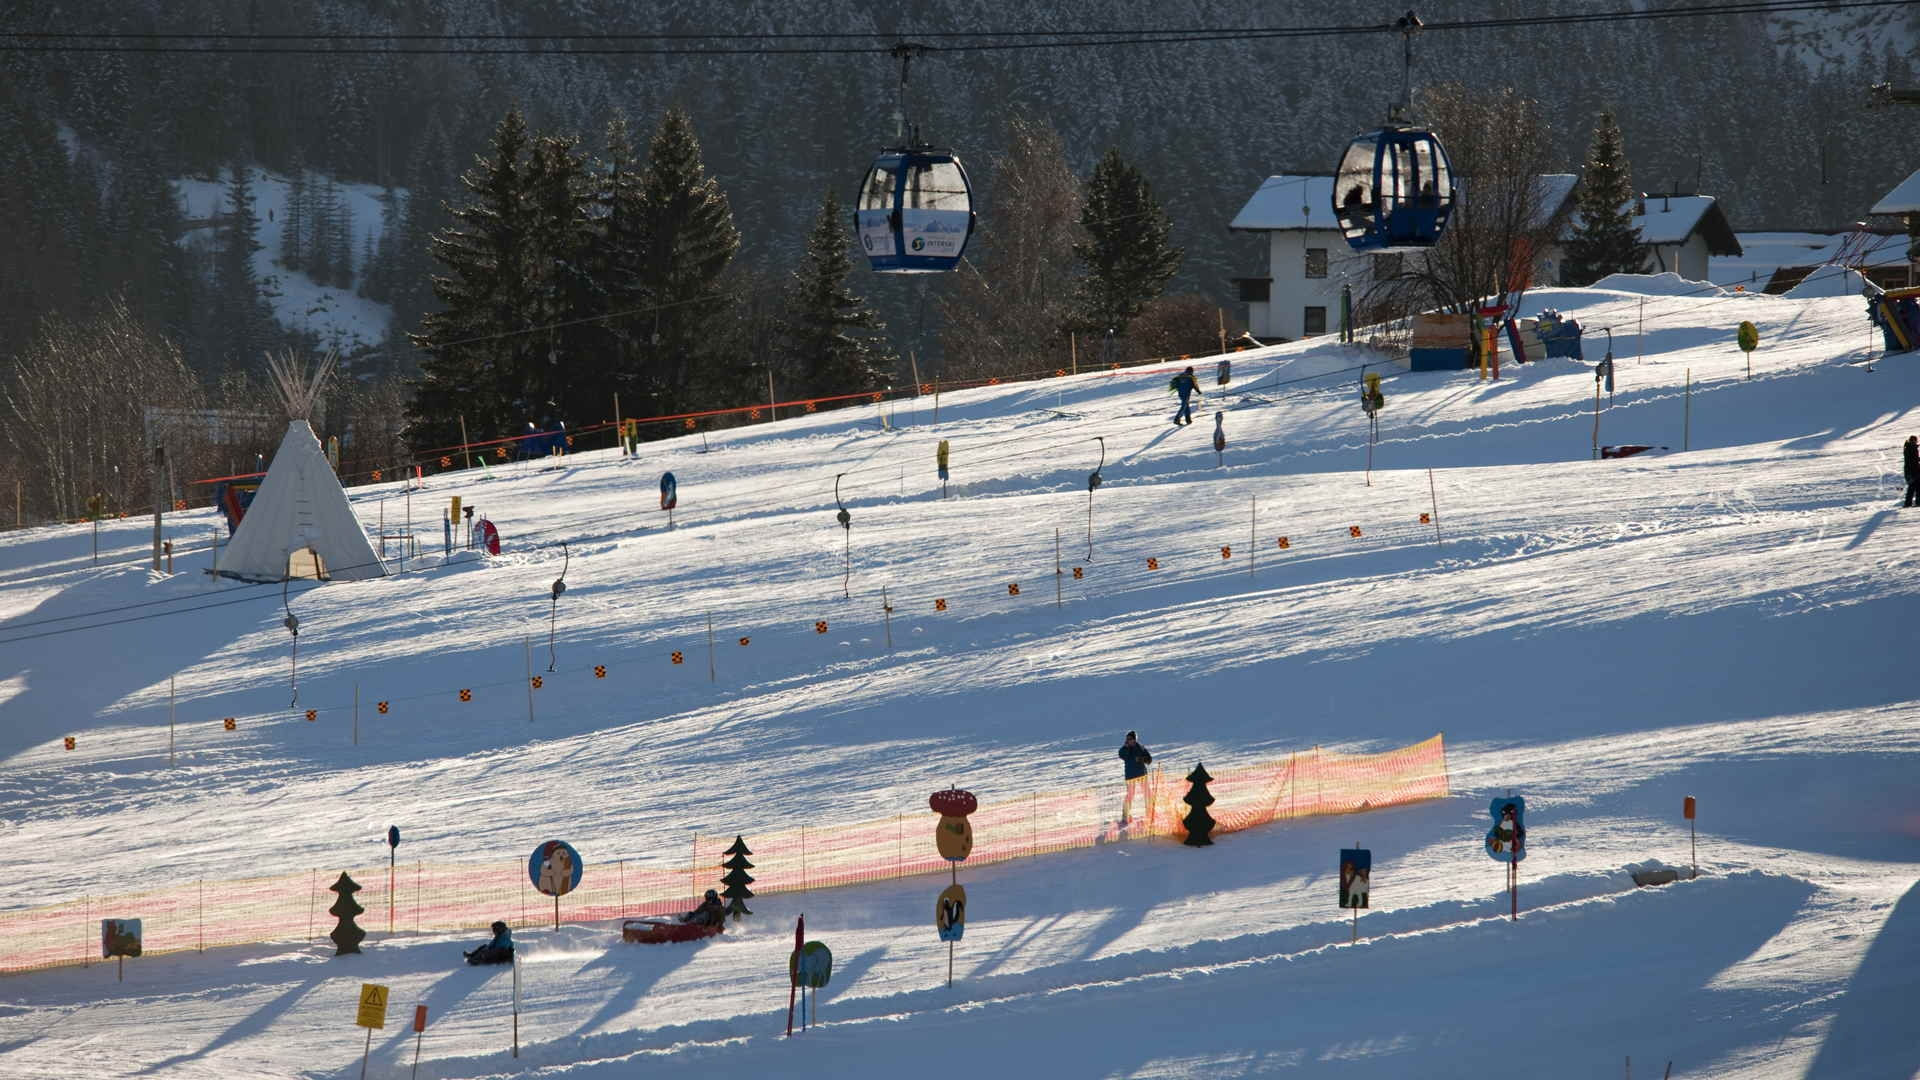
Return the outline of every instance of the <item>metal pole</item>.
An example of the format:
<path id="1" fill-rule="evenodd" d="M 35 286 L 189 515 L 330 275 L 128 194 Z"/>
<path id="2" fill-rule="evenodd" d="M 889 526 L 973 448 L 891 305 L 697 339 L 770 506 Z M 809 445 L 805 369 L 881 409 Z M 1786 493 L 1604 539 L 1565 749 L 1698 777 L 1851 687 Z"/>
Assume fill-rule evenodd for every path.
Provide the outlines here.
<path id="1" fill-rule="evenodd" d="M 1594 460 L 1598 460 L 1600 455 L 1598 439 L 1600 420 L 1599 412 L 1600 404 L 1601 381 L 1596 377 L 1594 395 L 1592 446 L 1591 454 Z"/>
<path id="2" fill-rule="evenodd" d="M 165 498 L 164 479 L 166 468 L 166 458 L 164 446 L 155 446 L 153 452 L 153 473 L 150 484 L 153 502 L 152 570 L 157 572 L 161 570 L 162 548 L 162 519 Z"/>
<path id="3" fill-rule="evenodd" d="M 1056 526 L 1056 607 L 1063 606 L 1062 589 L 1062 578 L 1060 540 L 1060 532 Z"/>
<path id="4" fill-rule="evenodd" d="M 1689 818 L 1690 846 L 1692 872 L 1691 877 L 1697 878 L 1697 837 L 1695 824 L 1693 820 Z"/>
<path id="5" fill-rule="evenodd" d="M 883 585 L 883 617 L 885 629 L 886 646 L 890 652 L 893 647 L 891 639 L 890 620 L 891 607 L 888 598 L 887 588 Z"/>
<path id="6" fill-rule="evenodd" d="M 767 373 L 768 384 L 769 410 L 771 420 L 777 420 L 777 409 L 775 405 L 776 400 L 771 366 L 769 365 Z"/>
<path id="7" fill-rule="evenodd" d="M 616 432 L 616 437 L 622 459 L 626 457 L 628 448 L 626 439 L 624 422 L 621 411 L 617 390 L 613 395 L 614 405 L 614 421 Z"/>
<path id="8" fill-rule="evenodd" d="M 1439 523 L 1439 516 L 1437 510 L 1437 496 L 1434 485 L 1433 472 L 1430 467 L 1428 470 L 1430 490 L 1430 506 L 1432 510 L 1431 517 L 1436 536 L 1436 544 L 1442 543 Z"/>
<path id="9" fill-rule="evenodd" d="M 532 682 L 530 643 L 530 639 L 523 635 L 523 646 L 525 651 L 526 673 L 526 688 L 528 701 L 529 723 L 534 722 L 534 706 Z"/>

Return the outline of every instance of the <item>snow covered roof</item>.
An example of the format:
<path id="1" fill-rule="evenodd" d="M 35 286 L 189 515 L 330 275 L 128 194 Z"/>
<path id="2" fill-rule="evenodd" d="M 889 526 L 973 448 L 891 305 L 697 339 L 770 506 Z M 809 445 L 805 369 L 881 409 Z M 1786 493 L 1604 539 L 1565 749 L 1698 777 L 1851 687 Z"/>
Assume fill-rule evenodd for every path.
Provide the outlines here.
<path id="1" fill-rule="evenodd" d="M 1916 170 L 1882 197 L 1870 210 L 1870 214 L 1900 214 L 1920 212 L 1920 170 Z"/>
<path id="2" fill-rule="evenodd" d="M 1563 211 L 1571 212 L 1569 201 L 1579 179 L 1578 174 L 1542 174 L 1537 179 L 1540 192 L 1541 217 L 1536 223 L 1536 227 L 1546 227 Z"/>
<path id="3" fill-rule="evenodd" d="M 1268 231 L 1339 230 L 1332 208 L 1332 176 L 1277 175 L 1266 178 L 1230 223 L 1229 229 L 1236 231 Z M 1565 208 L 1578 179 L 1576 174 L 1544 174 L 1539 177 L 1542 197 L 1542 227 Z M 1456 177 L 1455 185 L 1464 191 L 1467 181 Z"/>
<path id="4" fill-rule="evenodd" d="M 1627 204 L 1622 208 L 1632 213 L 1630 224 L 1639 234 L 1643 243 L 1651 245 L 1675 245 L 1685 243 L 1689 237 L 1697 233 L 1703 238 L 1711 256 L 1738 256 L 1742 254 L 1741 245 L 1713 196 L 1688 194 L 1684 195 L 1648 195 Z M 1576 212 L 1568 215 L 1562 238 L 1568 238 L 1580 228 L 1581 215 Z"/>
<path id="5" fill-rule="evenodd" d="M 1338 230 L 1339 226 L 1333 212 L 1333 176 L 1274 175 L 1265 179 L 1230 223 L 1229 230 L 1242 231 Z"/>
<path id="6" fill-rule="evenodd" d="M 1644 205 L 1631 221 L 1644 243 L 1655 245 L 1681 244 L 1697 232 L 1701 235 L 1712 255 L 1737 255 L 1741 253 L 1739 243 L 1713 196 L 1692 194 L 1688 195 L 1647 195 L 1641 201 Z"/>

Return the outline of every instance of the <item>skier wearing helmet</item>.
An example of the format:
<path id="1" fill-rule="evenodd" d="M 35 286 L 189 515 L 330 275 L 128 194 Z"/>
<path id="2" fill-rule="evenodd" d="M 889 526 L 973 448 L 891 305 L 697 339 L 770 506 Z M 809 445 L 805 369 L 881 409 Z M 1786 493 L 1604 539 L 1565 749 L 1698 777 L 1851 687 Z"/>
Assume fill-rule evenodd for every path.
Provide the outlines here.
<path id="1" fill-rule="evenodd" d="M 717 892 L 712 889 L 707 889 L 702 902 L 696 909 L 679 916 L 679 922 L 710 927 L 717 927 L 722 925 L 724 918 L 724 907 Z"/>

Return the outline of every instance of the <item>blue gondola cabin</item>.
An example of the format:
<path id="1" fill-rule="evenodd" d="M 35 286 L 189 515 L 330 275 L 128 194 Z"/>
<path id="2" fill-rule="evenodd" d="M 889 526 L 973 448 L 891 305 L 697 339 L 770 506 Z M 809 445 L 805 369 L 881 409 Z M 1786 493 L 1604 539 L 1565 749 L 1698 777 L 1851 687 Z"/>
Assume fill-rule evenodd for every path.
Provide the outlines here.
<path id="1" fill-rule="evenodd" d="M 970 187 L 964 167 L 951 152 L 920 146 L 885 150 L 874 162 L 861 189 L 855 214 L 858 239 L 873 271 L 900 273 L 944 272 L 957 268 L 975 224 Z"/>

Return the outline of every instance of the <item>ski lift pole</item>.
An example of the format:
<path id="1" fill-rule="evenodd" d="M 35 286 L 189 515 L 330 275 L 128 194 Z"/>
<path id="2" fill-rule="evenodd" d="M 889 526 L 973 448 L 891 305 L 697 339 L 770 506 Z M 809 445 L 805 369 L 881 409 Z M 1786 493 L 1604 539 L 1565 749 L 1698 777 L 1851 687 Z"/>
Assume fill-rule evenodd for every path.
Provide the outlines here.
<path id="1" fill-rule="evenodd" d="M 561 541 L 563 552 L 563 569 L 561 575 L 552 583 L 551 590 L 549 643 L 550 649 L 550 663 L 548 671 L 554 673 L 557 660 L 555 649 L 555 627 L 557 616 L 557 601 L 566 589 L 564 578 L 567 569 L 570 564 L 570 554 L 566 541 Z"/>
<path id="2" fill-rule="evenodd" d="M 1088 508 L 1087 540 L 1088 548 L 1087 560 L 1091 563 L 1093 556 L 1093 512 L 1094 492 L 1102 482 L 1101 470 L 1104 465 L 1104 437 L 1095 436 L 1100 445 L 1100 458 L 1095 470 L 1088 476 L 1088 493 L 1089 497 Z"/>
<path id="3" fill-rule="evenodd" d="M 292 636 L 291 645 L 291 665 L 290 688 L 292 694 L 289 707 L 296 705 L 298 700 L 297 671 L 297 644 L 299 621 L 291 611 L 288 596 L 289 576 L 283 574 L 283 609 L 285 613 L 283 624 Z"/>
<path id="4" fill-rule="evenodd" d="M 850 514 L 840 497 L 840 481 L 844 473 L 835 475 L 835 497 L 838 510 L 836 517 L 843 529 L 844 546 L 843 599 L 850 598 Z"/>

